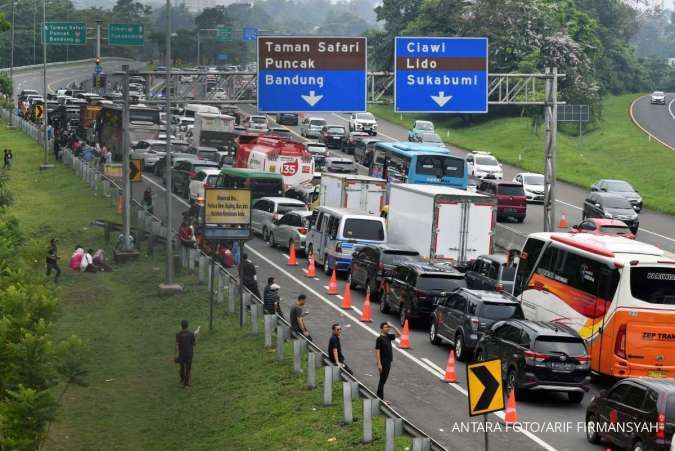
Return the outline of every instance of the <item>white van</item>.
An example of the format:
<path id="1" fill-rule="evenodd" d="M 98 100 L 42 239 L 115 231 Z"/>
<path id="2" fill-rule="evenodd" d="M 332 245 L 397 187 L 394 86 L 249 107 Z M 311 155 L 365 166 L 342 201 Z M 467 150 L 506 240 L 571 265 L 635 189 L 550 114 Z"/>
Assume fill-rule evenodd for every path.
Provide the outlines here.
<path id="1" fill-rule="evenodd" d="M 199 104 L 186 104 L 182 115 L 190 118 L 194 118 L 196 113 L 207 113 L 220 114 L 220 110 L 215 106 Z"/>
<path id="2" fill-rule="evenodd" d="M 317 265 L 322 265 L 326 274 L 330 274 L 333 269 L 340 271 L 349 271 L 352 259 L 352 254 L 358 245 L 386 242 L 387 238 L 386 226 L 383 218 L 367 214 L 359 210 L 342 208 L 320 207 L 316 218 L 308 231 L 306 243 L 306 255 L 313 254 Z"/>

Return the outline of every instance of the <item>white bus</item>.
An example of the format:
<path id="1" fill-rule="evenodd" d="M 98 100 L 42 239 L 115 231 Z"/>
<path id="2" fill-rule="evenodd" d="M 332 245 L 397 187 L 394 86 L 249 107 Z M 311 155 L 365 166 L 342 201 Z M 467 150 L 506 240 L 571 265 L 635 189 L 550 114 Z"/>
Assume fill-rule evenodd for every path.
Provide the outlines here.
<path id="1" fill-rule="evenodd" d="M 675 259 L 666 257 L 662 250 L 650 245 L 621 237 L 586 234 L 536 233 L 529 236 L 521 252 L 513 294 L 520 299 L 527 319 L 565 324 L 576 330 L 587 342 L 592 361 L 592 369 L 598 373 L 619 377 L 640 376 L 675 377 Z"/>

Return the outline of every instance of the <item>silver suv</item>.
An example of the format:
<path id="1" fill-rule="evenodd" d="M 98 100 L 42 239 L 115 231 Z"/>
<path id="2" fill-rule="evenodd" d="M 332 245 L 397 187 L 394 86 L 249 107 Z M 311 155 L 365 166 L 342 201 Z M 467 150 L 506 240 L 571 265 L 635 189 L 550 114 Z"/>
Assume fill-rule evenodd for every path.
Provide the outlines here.
<path id="1" fill-rule="evenodd" d="M 300 126 L 300 132 L 303 137 L 314 138 L 319 138 L 322 128 L 328 123 L 325 119 L 316 117 L 306 117 L 302 122 Z"/>
<path id="2" fill-rule="evenodd" d="M 270 231 L 274 228 L 275 224 L 285 213 L 298 210 L 307 210 L 305 203 L 299 200 L 283 197 L 263 197 L 254 203 L 252 207 L 251 214 L 252 228 L 255 233 L 261 234 L 264 240 L 268 242 Z"/>

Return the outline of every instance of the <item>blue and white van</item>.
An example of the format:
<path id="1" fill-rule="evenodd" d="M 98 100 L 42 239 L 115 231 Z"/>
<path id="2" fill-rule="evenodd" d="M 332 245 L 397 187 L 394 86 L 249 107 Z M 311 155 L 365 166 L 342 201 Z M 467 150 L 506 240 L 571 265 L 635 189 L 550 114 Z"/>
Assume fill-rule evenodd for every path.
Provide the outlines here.
<path id="1" fill-rule="evenodd" d="M 313 253 L 316 265 L 322 265 L 325 272 L 329 275 L 334 268 L 338 271 L 349 271 L 351 264 L 353 251 L 360 245 L 386 242 L 387 238 L 386 225 L 383 218 L 371 215 L 359 210 L 341 208 L 319 207 L 316 218 L 307 234 L 306 249 L 307 255 Z"/>

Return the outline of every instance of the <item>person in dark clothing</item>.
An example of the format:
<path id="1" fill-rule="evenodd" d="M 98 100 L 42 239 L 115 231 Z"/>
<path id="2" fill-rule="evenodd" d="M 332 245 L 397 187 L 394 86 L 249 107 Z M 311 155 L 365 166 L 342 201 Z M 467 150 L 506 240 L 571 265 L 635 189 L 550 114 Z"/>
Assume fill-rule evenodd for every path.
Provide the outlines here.
<path id="1" fill-rule="evenodd" d="M 386 321 L 380 324 L 380 334 L 376 340 L 375 351 L 377 367 L 380 375 L 378 384 L 377 395 L 380 399 L 384 399 L 383 389 L 389 375 L 393 358 L 392 342 L 401 335 L 398 329 Z M 385 400 L 384 402 L 388 404 Z"/>
<path id="2" fill-rule="evenodd" d="M 248 259 L 248 255 L 244 252 L 242 255 L 243 260 L 242 265 L 242 274 L 241 274 L 243 285 L 251 291 L 256 297 L 260 299 L 260 294 L 257 282 L 257 275 L 255 265 Z"/>
<path id="3" fill-rule="evenodd" d="M 191 385 L 191 367 L 193 355 L 193 350 L 196 343 L 195 334 L 188 330 L 188 320 L 181 320 L 181 331 L 176 334 L 176 350 L 177 356 L 175 361 L 180 364 L 180 373 L 181 383 L 186 387 Z"/>
<path id="4" fill-rule="evenodd" d="M 345 362 L 345 359 L 342 351 L 340 338 L 342 330 L 342 327 L 338 324 L 332 324 L 332 334 L 330 340 L 329 338 L 328 353 L 329 357 L 333 364 L 341 367 L 350 374 L 354 374 L 351 369 Z"/>
<path id="5" fill-rule="evenodd" d="M 4 162 L 3 169 L 11 169 L 12 159 L 13 161 L 13 155 L 10 149 L 4 149 L 4 153 L 3 158 Z"/>
<path id="6" fill-rule="evenodd" d="M 282 317 L 283 315 L 280 308 L 279 285 L 276 284 L 274 277 L 269 277 L 267 283 L 263 291 L 263 305 L 265 314 L 275 314 L 279 313 Z"/>
<path id="7" fill-rule="evenodd" d="M 61 272 L 60 268 L 58 265 L 58 259 L 57 240 L 53 238 L 50 241 L 50 245 L 47 252 L 46 261 L 46 275 L 50 277 L 52 270 L 55 272 L 54 279 L 54 283 L 58 283 Z"/>
<path id="8" fill-rule="evenodd" d="M 53 144 L 53 151 L 55 156 L 55 160 L 58 161 L 59 160 L 60 146 L 59 141 L 58 139 L 54 139 Z"/>
<path id="9" fill-rule="evenodd" d="M 312 340 L 312 338 L 305 324 L 303 316 L 304 315 L 302 307 L 304 306 L 306 300 L 306 296 L 300 293 L 295 304 L 291 309 L 290 314 L 290 321 L 292 332 L 297 336 L 304 335 L 307 339 Z"/>

